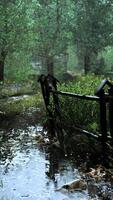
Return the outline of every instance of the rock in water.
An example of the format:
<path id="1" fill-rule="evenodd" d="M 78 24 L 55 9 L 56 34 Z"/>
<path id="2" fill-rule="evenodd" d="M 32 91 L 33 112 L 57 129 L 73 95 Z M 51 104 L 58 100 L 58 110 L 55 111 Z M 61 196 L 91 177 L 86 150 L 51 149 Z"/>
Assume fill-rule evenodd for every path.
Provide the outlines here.
<path id="1" fill-rule="evenodd" d="M 77 179 L 79 180 L 75 180 L 71 182 L 64 185 L 59 189 L 56 191 L 59 191 L 63 189 L 72 190 L 85 190 L 87 186 L 87 185 L 86 181 L 82 179 Z"/>

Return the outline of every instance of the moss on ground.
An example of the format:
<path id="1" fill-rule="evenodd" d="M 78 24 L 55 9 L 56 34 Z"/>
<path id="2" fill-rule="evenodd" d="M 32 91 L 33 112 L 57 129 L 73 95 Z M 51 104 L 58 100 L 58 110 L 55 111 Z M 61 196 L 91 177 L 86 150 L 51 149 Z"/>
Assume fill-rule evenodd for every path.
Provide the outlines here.
<path id="1" fill-rule="evenodd" d="M 29 109 L 30 108 L 39 108 L 40 105 L 41 107 L 42 102 L 42 98 L 40 93 L 37 94 L 28 96 L 27 96 L 23 98 L 19 99 L 20 98 L 15 99 L 15 100 L 11 98 L 5 99 L 0 100 L 0 111 L 6 114 L 6 115 L 9 114 L 13 113 L 15 114 L 19 114 L 27 112 Z"/>

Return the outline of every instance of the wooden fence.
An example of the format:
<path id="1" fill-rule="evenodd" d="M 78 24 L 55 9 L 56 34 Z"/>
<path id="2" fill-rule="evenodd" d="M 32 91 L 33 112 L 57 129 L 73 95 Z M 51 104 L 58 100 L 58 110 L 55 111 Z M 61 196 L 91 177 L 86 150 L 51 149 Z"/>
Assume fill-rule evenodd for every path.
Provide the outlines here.
<path id="1" fill-rule="evenodd" d="M 113 85 L 110 81 L 106 80 L 103 80 L 100 84 L 97 91 L 94 96 L 85 95 L 77 94 L 66 92 L 58 91 L 57 88 L 58 80 L 52 76 L 50 75 L 44 76 L 46 75 L 41 75 L 38 81 L 40 82 L 44 101 L 45 103 L 48 118 L 50 133 L 51 133 L 51 137 L 54 137 L 56 133 L 61 144 L 63 147 L 63 141 L 64 139 L 63 132 L 62 115 L 61 115 L 59 99 L 60 96 L 69 97 L 85 100 L 87 101 L 98 102 L 99 106 L 99 117 L 100 129 L 99 134 L 96 134 L 80 128 L 76 125 L 75 129 L 82 133 L 95 138 L 101 141 L 103 148 L 106 149 L 106 144 L 108 143 L 112 145 L 113 143 Z M 55 111 L 54 114 L 51 110 L 51 98 L 52 96 Z M 105 88 L 107 84 L 108 90 L 106 94 L 105 89 Z M 109 134 L 108 132 L 107 123 L 109 123 Z M 107 114 L 107 109 L 108 111 L 109 114 Z M 57 122 L 59 121 L 60 123 Z"/>

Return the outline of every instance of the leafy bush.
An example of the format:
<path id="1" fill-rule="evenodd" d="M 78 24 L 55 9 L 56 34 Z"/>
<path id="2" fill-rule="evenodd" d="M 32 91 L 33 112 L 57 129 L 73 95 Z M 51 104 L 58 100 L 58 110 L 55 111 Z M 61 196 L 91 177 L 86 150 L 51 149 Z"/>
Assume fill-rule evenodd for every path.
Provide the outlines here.
<path id="1" fill-rule="evenodd" d="M 69 133 L 73 132 L 74 128 L 76 126 L 84 129 L 89 131 L 96 132 L 96 133 L 99 132 L 99 103 L 94 101 L 88 100 L 79 99 L 75 97 L 71 97 L 63 96 L 59 95 L 60 106 L 60 110 L 62 114 L 63 127 L 66 128 L 67 131 L 67 128 Z M 93 75 L 89 75 L 91 76 L 84 76 L 80 78 L 76 81 L 71 82 L 67 84 L 63 84 L 59 85 L 58 89 L 59 91 L 68 92 L 85 95 L 94 95 L 94 94 L 101 82 L 103 78 L 104 77 L 97 77 Z"/>
<path id="2" fill-rule="evenodd" d="M 58 90 L 68 92 L 77 93 L 85 95 L 94 95 L 94 94 L 102 80 L 103 80 L 104 77 L 100 76 L 90 75 L 86 75 L 88 76 L 82 76 L 80 77 L 76 80 L 72 82 L 70 82 L 67 84 L 64 83 L 59 85 Z"/>
<path id="3" fill-rule="evenodd" d="M 20 100 L 17 96 L 17 99 L 13 100 L 15 99 L 12 100 L 12 98 L 7 100 L 1 100 L 0 103 L 0 111 L 5 112 L 6 115 L 12 115 L 10 114 L 16 115 L 14 114 L 19 114 L 23 113 L 23 114 L 27 112 L 27 110 L 28 112 L 30 108 L 39 108 L 37 107 L 41 106 L 42 102 L 41 104 L 42 100 L 41 96 L 38 92 L 38 94 L 29 96 L 25 96 L 25 99 L 24 97 L 21 99 Z"/>
<path id="4" fill-rule="evenodd" d="M 22 51 L 18 51 L 20 52 L 14 52 L 10 55 L 7 58 L 5 65 L 5 69 L 4 74 L 5 82 L 12 83 L 12 82 L 21 83 L 28 81 L 32 81 L 32 77 L 30 76 L 38 74 L 38 69 L 33 68 L 32 64 L 31 63 L 31 55 L 29 53 Z M 33 80 L 34 82 L 34 79 Z"/>

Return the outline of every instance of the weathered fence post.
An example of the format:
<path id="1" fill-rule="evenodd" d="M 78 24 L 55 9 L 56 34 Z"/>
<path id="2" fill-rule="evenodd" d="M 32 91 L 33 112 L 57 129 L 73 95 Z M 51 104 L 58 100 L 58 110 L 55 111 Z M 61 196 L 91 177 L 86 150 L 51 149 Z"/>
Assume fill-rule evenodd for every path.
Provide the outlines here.
<path id="1" fill-rule="evenodd" d="M 107 160 L 108 156 L 107 154 L 108 152 L 107 143 L 106 143 L 108 138 L 107 137 L 107 121 L 106 116 L 107 118 L 106 113 L 106 95 L 104 91 L 104 89 L 105 85 L 109 85 L 109 81 L 107 80 L 103 80 L 100 85 L 96 93 L 97 97 L 98 96 L 100 100 L 100 127 L 101 139 L 103 154 L 103 161 L 104 165 L 108 166 L 108 158 Z"/>
<path id="2" fill-rule="evenodd" d="M 85 99 L 95 99 L 95 97 L 89 96 L 80 95 L 76 94 L 61 92 L 57 91 L 57 84 L 58 80 L 52 76 L 50 75 L 47 76 L 41 75 L 39 79 L 39 81 L 41 85 L 42 92 L 46 108 L 48 118 L 47 119 L 49 123 L 49 128 L 51 137 L 57 136 L 58 139 L 63 149 L 64 145 L 64 139 L 66 134 L 65 129 L 62 124 L 63 120 L 63 117 L 60 108 L 59 102 L 59 98 L 58 94 L 63 95 Z M 113 143 L 113 85 L 107 80 L 103 80 L 100 85 L 96 93 L 95 93 L 98 98 L 97 97 L 96 96 L 96 100 L 98 99 L 100 108 L 100 128 L 101 138 L 100 136 L 102 146 L 103 154 L 103 161 L 107 166 L 108 160 L 108 143 L 109 141 L 107 129 L 108 129 L 107 124 L 108 117 L 107 114 L 106 115 L 108 109 L 107 105 L 109 102 L 109 123 L 110 131 L 112 139 L 112 145 Z M 106 94 L 104 88 L 107 85 L 109 93 Z M 87 132 L 85 131 L 84 131 L 85 133 Z M 91 132 L 90 135 L 92 135 Z M 99 138 L 99 136 L 96 137 Z"/>
<path id="3" fill-rule="evenodd" d="M 105 96 L 104 89 L 101 89 L 99 97 L 100 97 L 100 129 L 102 136 L 102 144 L 103 148 L 106 148 L 107 136 L 107 128 L 106 113 L 106 101 Z"/>
<path id="4" fill-rule="evenodd" d="M 63 145 L 64 140 L 63 134 L 62 121 L 61 113 L 60 111 L 59 100 L 57 92 L 57 84 L 59 81 L 54 77 L 50 75 L 48 75 L 47 78 L 50 83 L 51 87 L 50 92 L 53 96 L 54 113 L 53 115 L 54 121 L 54 127 L 56 135 L 59 141 L 62 148 L 63 150 L 64 144 Z"/>
<path id="5" fill-rule="evenodd" d="M 49 107 L 50 103 L 50 92 L 49 81 L 45 75 L 41 75 L 38 80 L 40 82 L 42 93 L 46 108 L 48 125 L 46 126 L 48 126 L 48 130 L 49 134 L 48 134 L 52 139 L 55 135 L 55 132 L 53 116 L 51 111 Z"/>
<path id="6" fill-rule="evenodd" d="M 50 94 L 48 84 L 46 80 L 46 76 L 45 75 L 41 75 L 38 80 L 38 82 L 40 82 L 42 93 L 44 101 L 46 108 L 47 109 L 48 109 L 49 101 Z"/>
<path id="7" fill-rule="evenodd" d="M 109 120 L 110 132 L 112 140 L 112 145 L 113 143 L 113 85 L 109 90 Z M 111 97 L 111 98 L 110 99 L 110 97 Z"/>
<path id="8" fill-rule="evenodd" d="M 64 136 L 62 124 L 62 118 L 60 110 L 59 101 L 58 95 L 54 92 L 53 93 L 53 98 L 55 109 L 55 122 L 56 122 L 55 126 L 57 130 L 56 129 L 58 139 L 63 150 L 64 148 Z"/>
<path id="9" fill-rule="evenodd" d="M 42 93 L 46 108 L 47 114 L 47 118 L 49 131 L 52 138 L 56 136 L 57 136 L 58 139 L 60 143 L 62 148 L 63 148 L 63 131 L 61 121 L 61 115 L 60 111 L 59 100 L 58 96 L 56 92 L 57 92 L 57 84 L 58 80 L 52 76 L 48 74 L 47 76 L 43 75 L 42 74 L 38 80 L 39 81 L 41 85 Z M 50 96 L 51 98 L 53 94 L 53 109 L 51 110 Z"/>

